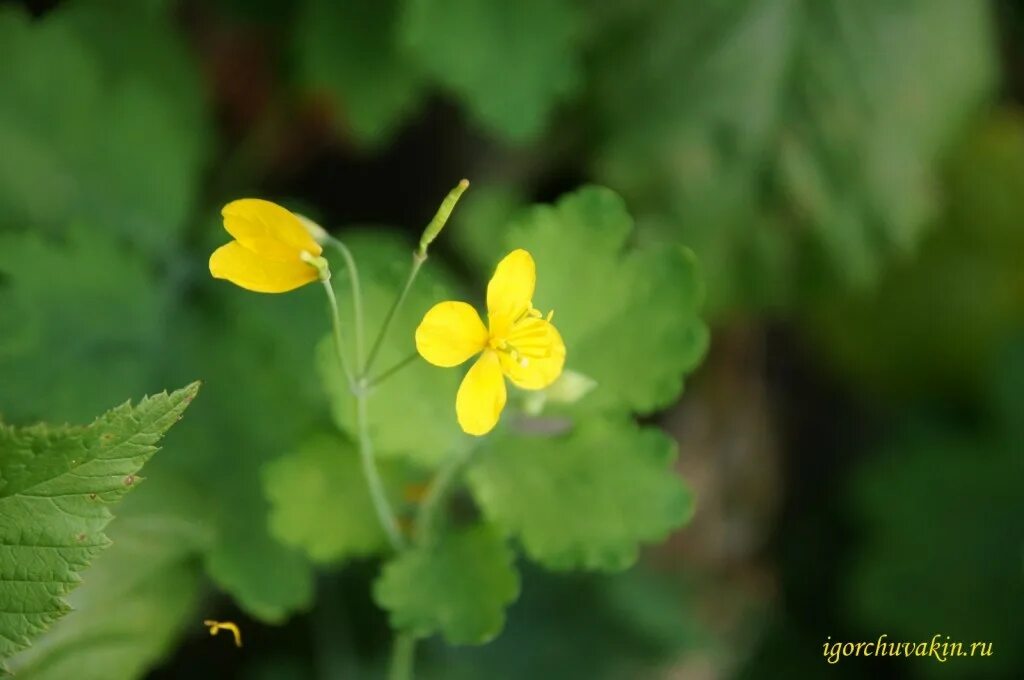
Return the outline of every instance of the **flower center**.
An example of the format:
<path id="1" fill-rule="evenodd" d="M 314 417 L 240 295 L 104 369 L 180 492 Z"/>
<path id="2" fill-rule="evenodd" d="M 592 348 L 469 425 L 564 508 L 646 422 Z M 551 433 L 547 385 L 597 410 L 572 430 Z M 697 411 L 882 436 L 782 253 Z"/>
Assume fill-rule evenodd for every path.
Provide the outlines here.
<path id="1" fill-rule="evenodd" d="M 489 347 L 497 352 L 506 354 L 516 363 L 525 368 L 529 365 L 531 360 L 549 358 L 552 354 L 553 345 L 550 322 L 554 312 L 550 311 L 546 318 L 531 305 L 509 326 L 506 333 L 499 335 L 492 335 L 489 341 Z"/>

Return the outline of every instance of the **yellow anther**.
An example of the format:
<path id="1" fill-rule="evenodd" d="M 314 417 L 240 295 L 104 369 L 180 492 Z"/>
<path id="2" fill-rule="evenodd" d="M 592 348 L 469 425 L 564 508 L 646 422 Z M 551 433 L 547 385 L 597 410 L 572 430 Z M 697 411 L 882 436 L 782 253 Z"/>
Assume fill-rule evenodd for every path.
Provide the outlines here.
<path id="1" fill-rule="evenodd" d="M 242 647 L 241 634 L 237 625 L 232 622 L 221 622 L 213 620 L 204 620 L 203 624 L 209 627 L 211 636 L 215 636 L 221 629 L 230 631 L 233 635 L 236 647 Z"/>

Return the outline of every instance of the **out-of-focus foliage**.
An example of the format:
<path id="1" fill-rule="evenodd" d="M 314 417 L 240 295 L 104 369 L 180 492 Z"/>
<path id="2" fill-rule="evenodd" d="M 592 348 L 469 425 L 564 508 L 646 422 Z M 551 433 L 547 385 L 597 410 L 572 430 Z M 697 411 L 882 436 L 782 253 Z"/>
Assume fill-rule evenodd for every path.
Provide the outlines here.
<path id="1" fill-rule="evenodd" d="M 4 519 L 0 537 L 0 664 L 24 648 L 71 609 L 64 597 L 81 582 L 81 573 L 110 542 L 104 531 L 113 517 L 109 507 L 137 484 L 139 470 L 157 450 L 156 445 L 169 428 L 177 422 L 198 391 L 198 382 L 171 394 L 165 393 L 143 399 L 136 406 L 126 403 L 101 416 L 88 426 L 58 427 L 42 424 L 22 428 L 0 425 L 0 514 Z"/>
<path id="2" fill-rule="evenodd" d="M 1024 555 L 1024 461 L 1020 449 L 1020 406 L 1024 393 L 1024 373 L 1010 372 L 993 381 L 999 386 L 993 400 L 1007 399 L 1006 408 L 995 408 L 996 417 L 968 430 L 934 422 L 909 427 L 886 444 L 853 480 L 855 510 L 865 529 L 866 543 L 852 573 L 847 595 L 851 612 L 863 627 L 908 639 L 928 639 L 937 632 L 956 640 L 989 641 L 997 651 L 985 664 L 992 677 L 1014 677 L 1021 661 L 1024 637 L 1019 624 L 1019 613 L 1024 606 L 1024 581 L 1021 562 Z M 1016 355 L 999 357 L 1009 366 L 1024 366 L 1024 345 L 1018 343 Z M 975 677 L 976 671 L 958 660 L 959 676 Z"/>
<path id="3" fill-rule="evenodd" d="M 995 117 L 968 137 L 953 158 L 945 192 L 948 210 L 934 234 L 925 241 L 917 257 L 894 265 L 871 293 L 833 298 L 812 312 L 816 343 L 828 351 L 836 368 L 870 392 L 892 396 L 924 395 L 937 390 L 976 394 L 985 388 L 984 381 L 996 368 L 1008 336 L 1021 327 L 1024 316 L 1024 268 L 1020 265 L 1024 246 L 1024 203 L 1016 199 L 1024 193 L 1024 119 L 1018 111 L 1007 111 Z"/>
<path id="4" fill-rule="evenodd" d="M 321 434 L 302 444 L 296 452 L 267 464 L 263 469 L 264 489 L 271 506 L 270 523 L 271 533 L 281 542 L 304 550 L 312 561 L 328 563 L 359 557 L 374 555 L 386 549 L 386 536 L 375 516 L 372 501 L 364 479 L 357 450 L 351 442 L 339 437 Z M 402 498 L 402 481 L 393 464 L 380 471 L 388 486 L 389 497 L 393 505 L 399 505 Z M 322 517 L 333 518 L 325 524 Z"/>
<path id="5" fill-rule="evenodd" d="M 333 2 L 329 0 L 311 0 L 303 5 L 295 30 L 295 56 L 300 73 L 300 82 L 310 91 L 327 97 L 329 101 L 339 98 L 345 100 L 342 125 L 366 143 L 383 143 L 421 103 L 426 83 L 414 63 L 401 52 L 395 38 L 400 17 L 400 3 L 393 0 L 355 0 L 351 2 Z"/>
<path id="6" fill-rule="evenodd" d="M 698 648 L 718 653 L 717 644 L 694 618 L 692 596 L 673 579 L 639 569 L 620 574 L 578 576 L 556 575 L 535 570 L 524 570 L 521 598 L 509 612 L 509 622 L 503 634 L 488 646 L 462 650 L 438 650 L 437 662 L 425 664 L 424 677 L 463 680 L 484 677 L 508 680 L 540 676 L 600 679 L 657 676 L 679 653 Z"/>
<path id="7" fill-rule="evenodd" d="M 459 98 L 482 127 L 498 135 L 521 143 L 537 136 L 544 130 L 555 106 L 576 90 L 580 80 L 577 11 L 568 0 L 523 0 L 512 4 L 484 0 L 360 0 L 350 3 L 333 3 L 328 0 L 308 0 L 295 33 L 297 57 L 307 88 L 325 94 L 340 107 L 339 114 L 359 139 L 380 143 L 420 104 L 430 85 L 443 87 Z"/>
<path id="8" fill-rule="evenodd" d="M 97 232 L 94 226 L 80 225 L 67 229 L 62 238 L 31 231 L 0 231 L 0 271 L 7 283 L 0 288 L 0 314 L 12 331 L 0 338 L 0 368 L 4 376 L 4 391 L 0 398 L 5 416 L 26 421 L 45 417 L 83 421 L 110 399 L 105 386 L 113 382 L 129 393 L 145 391 L 151 358 L 159 346 L 162 327 L 160 311 L 163 306 L 160 291 L 147 262 L 107 232 Z"/>
<path id="9" fill-rule="evenodd" d="M 652 238 L 679 240 L 692 246 L 708 270 L 711 308 L 721 312 L 738 305 L 787 303 L 807 296 L 807 288 L 837 284 L 863 284 L 873 281 L 891 256 L 911 253 L 938 205 L 934 191 L 935 163 L 966 117 L 992 88 L 993 72 L 989 9 L 984 1 L 920 0 L 895 5 L 885 0 L 857 2 L 733 1 L 705 3 L 667 2 L 622 3 L 604 22 L 608 37 L 597 44 L 594 93 L 605 142 L 594 159 L 597 172 L 641 209 L 640 220 Z"/>
<path id="10" fill-rule="evenodd" d="M 181 231 L 194 206 L 197 188 L 196 177 L 207 151 L 200 80 L 182 41 L 167 24 L 165 12 L 134 3 L 126 8 L 119 3 L 101 2 L 70 3 L 45 21 L 32 23 L 18 8 L 0 8 L 0 60 L 6 65 L 0 76 L 0 147 L 0 202 L 4 207 L 0 225 L 8 228 L 42 230 L 56 236 L 83 221 L 126 239 L 151 256 L 161 256 Z"/>

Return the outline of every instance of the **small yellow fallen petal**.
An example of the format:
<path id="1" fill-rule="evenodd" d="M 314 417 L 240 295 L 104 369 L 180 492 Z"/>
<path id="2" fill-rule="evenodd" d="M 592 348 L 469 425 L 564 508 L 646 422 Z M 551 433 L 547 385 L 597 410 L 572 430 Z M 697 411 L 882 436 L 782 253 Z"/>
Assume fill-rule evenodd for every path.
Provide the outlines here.
<path id="1" fill-rule="evenodd" d="M 213 620 L 204 620 L 203 624 L 209 627 L 211 636 L 215 636 L 221 629 L 230 631 L 233 635 L 236 647 L 242 647 L 241 634 L 237 625 L 232 622 L 221 622 Z"/>

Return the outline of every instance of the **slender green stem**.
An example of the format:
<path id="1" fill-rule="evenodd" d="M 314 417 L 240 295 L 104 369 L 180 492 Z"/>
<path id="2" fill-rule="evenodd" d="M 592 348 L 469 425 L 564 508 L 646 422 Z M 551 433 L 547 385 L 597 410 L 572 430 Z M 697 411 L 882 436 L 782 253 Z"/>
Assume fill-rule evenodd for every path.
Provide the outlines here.
<path id="1" fill-rule="evenodd" d="M 372 442 L 369 431 L 367 396 L 365 386 L 361 384 L 356 392 L 357 423 L 359 438 L 359 448 L 363 471 L 378 519 L 388 538 L 392 549 L 396 552 L 402 551 L 405 547 L 405 541 L 398 527 L 397 521 L 388 501 L 375 459 Z"/>
<path id="2" fill-rule="evenodd" d="M 397 312 L 405 300 L 417 276 L 419 271 L 426 259 L 425 255 L 414 253 L 412 265 L 406 281 L 401 291 L 392 304 L 387 313 L 365 363 L 364 373 L 368 374 L 378 354 L 388 330 Z"/>
<path id="3" fill-rule="evenodd" d="M 349 279 L 352 297 L 355 339 L 355 357 L 356 369 L 359 375 L 365 375 L 362 365 L 364 354 L 364 317 L 362 303 L 362 294 L 358 269 L 354 257 L 349 249 L 343 242 L 331 236 L 328 241 L 341 255 L 344 260 Z"/>
<path id="4" fill-rule="evenodd" d="M 396 634 L 393 644 L 390 668 L 388 676 L 389 680 L 412 680 L 415 658 L 416 638 L 408 633 L 403 632 Z"/>
<path id="5" fill-rule="evenodd" d="M 321 281 L 327 295 L 332 323 L 332 328 L 335 350 L 350 390 L 356 392 L 356 385 L 352 371 L 349 365 L 348 359 L 344 351 L 343 340 L 341 330 L 341 324 L 336 297 L 331 284 L 329 278 L 322 278 Z"/>
<path id="6" fill-rule="evenodd" d="M 368 380 L 367 387 L 371 388 L 378 385 L 383 382 L 388 378 L 399 371 L 406 366 L 419 358 L 418 352 L 414 352 L 409 355 L 397 363 L 380 374 Z"/>
<path id="7" fill-rule="evenodd" d="M 380 475 L 376 465 L 372 442 L 369 433 L 369 422 L 366 383 L 361 377 L 358 382 L 354 379 L 344 351 L 340 319 L 336 299 L 328 277 L 322 280 L 328 298 L 333 327 L 334 343 L 338 358 L 356 403 L 359 448 L 363 472 L 379 522 L 387 535 L 392 548 L 397 552 L 404 548 L 405 542 L 398 528 L 397 521 L 388 501 Z"/>

